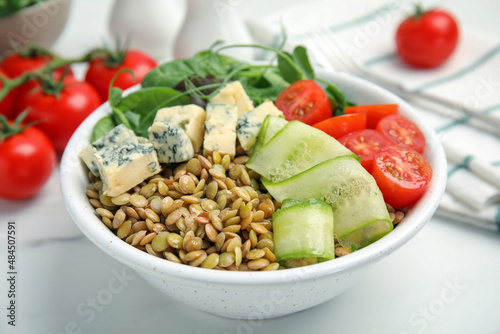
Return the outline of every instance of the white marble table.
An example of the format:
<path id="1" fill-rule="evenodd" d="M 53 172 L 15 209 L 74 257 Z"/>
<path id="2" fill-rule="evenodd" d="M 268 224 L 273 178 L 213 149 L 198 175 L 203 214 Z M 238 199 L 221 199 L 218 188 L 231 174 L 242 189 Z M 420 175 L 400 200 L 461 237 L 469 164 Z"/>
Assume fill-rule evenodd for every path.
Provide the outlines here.
<path id="1" fill-rule="evenodd" d="M 100 251 L 82 235 L 65 210 L 59 188 L 59 172 L 57 169 L 38 197 L 28 201 L 10 202 L 0 200 L 0 266 L 2 270 L 0 281 L 0 333 L 187 333 L 399 333 L 500 333 L 500 321 L 498 315 L 498 301 L 500 297 L 500 235 L 461 225 L 456 222 L 433 218 L 419 234 L 406 245 L 370 269 L 361 282 L 337 298 L 315 308 L 286 317 L 253 323 L 216 317 L 190 308 L 161 295 L 132 271 Z M 74 0 L 75 7 L 68 28 L 55 47 L 63 55 L 75 55 L 100 44 L 106 28 L 107 11 L 110 7 L 110 1 Z M 442 3 L 455 11 L 464 24 L 468 24 L 500 34 L 498 19 L 500 4 L 497 0 L 470 2 L 464 0 Z M 16 327 L 8 326 L 7 265 L 6 242 L 7 224 L 10 220 L 15 222 L 17 239 Z M 240 10 L 254 10 L 259 7 L 254 4 L 241 4 Z M 83 28 L 88 19 L 95 22 Z"/>

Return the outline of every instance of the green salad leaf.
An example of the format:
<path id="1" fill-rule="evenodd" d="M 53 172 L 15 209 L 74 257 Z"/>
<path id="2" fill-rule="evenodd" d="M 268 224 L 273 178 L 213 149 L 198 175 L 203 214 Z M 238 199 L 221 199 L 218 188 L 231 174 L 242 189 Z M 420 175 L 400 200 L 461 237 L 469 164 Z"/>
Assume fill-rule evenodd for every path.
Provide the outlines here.
<path id="1" fill-rule="evenodd" d="M 154 119 L 157 110 L 164 107 L 207 101 L 229 82 L 239 80 L 249 97 L 258 105 L 268 99 L 275 101 L 278 95 L 293 82 L 303 79 L 313 79 L 324 84 L 326 92 L 332 105 L 335 115 L 343 114 L 343 109 L 349 104 L 341 90 L 331 83 L 316 77 L 308 57 L 306 48 L 298 46 L 290 53 L 282 50 L 260 45 L 230 45 L 216 48 L 217 44 L 212 48 L 198 53 L 190 58 L 173 60 L 163 64 L 151 70 L 144 78 L 142 82 L 142 88 L 124 97 L 121 90 L 115 87 L 110 92 L 109 101 L 113 114 L 102 119 L 97 123 L 92 135 L 94 141 L 115 126 L 122 123 L 133 130 L 139 136 L 148 137 L 147 131 Z M 273 51 L 276 55 L 276 61 L 272 61 L 268 64 L 254 64 L 240 61 L 221 54 L 222 50 L 237 47 L 253 47 Z"/>

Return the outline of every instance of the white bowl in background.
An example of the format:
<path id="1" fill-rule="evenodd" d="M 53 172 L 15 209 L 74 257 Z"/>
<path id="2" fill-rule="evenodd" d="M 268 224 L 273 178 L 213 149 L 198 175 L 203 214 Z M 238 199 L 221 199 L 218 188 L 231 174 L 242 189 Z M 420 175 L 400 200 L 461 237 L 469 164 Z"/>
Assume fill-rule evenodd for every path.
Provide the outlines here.
<path id="1" fill-rule="evenodd" d="M 73 220 L 89 239 L 106 253 L 134 270 L 159 291 L 189 306 L 224 317 L 254 320 L 283 316 L 309 308 L 330 300 L 355 284 L 362 276 L 367 268 L 393 252 L 411 239 L 429 220 L 437 208 L 446 185 L 446 159 L 441 143 L 436 135 L 406 102 L 389 92 L 367 81 L 347 74 L 328 71 L 317 71 L 317 75 L 338 85 L 352 101 L 358 104 L 379 104 L 396 103 L 400 105 L 400 113 L 416 123 L 424 133 L 427 143 L 424 153 L 433 169 L 433 176 L 427 191 L 392 232 L 369 246 L 343 257 L 310 266 L 269 272 L 238 272 L 211 270 L 179 264 L 155 257 L 131 246 L 120 239 L 107 228 L 96 215 L 86 196 L 85 191 L 88 181 L 86 168 L 81 162 L 78 155 L 79 151 L 88 144 L 92 129 L 100 118 L 110 113 L 109 105 L 105 103 L 86 119 L 75 132 L 67 146 L 61 162 L 61 184 L 64 202 Z"/>
<path id="2" fill-rule="evenodd" d="M 69 15 L 71 4 L 71 0 L 48 0 L 25 8 L 13 14 L 0 19 L 0 56 L 4 56 L 8 52 L 16 51 L 20 48 L 24 48 L 30 44 L 34 44 L 49 48 L 55 43 L 63 31 Z M 14 49 L 12 43 L 17 46 Z"/>

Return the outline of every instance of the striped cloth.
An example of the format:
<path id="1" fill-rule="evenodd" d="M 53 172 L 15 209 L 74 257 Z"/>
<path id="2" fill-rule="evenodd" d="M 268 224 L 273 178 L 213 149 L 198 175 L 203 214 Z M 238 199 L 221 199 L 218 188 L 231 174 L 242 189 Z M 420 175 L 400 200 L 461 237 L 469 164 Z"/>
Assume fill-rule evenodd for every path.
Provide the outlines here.
<path id="1" fill-rule="evenodd" d="M 277 47 L 281 43 L 283 27 L 287 34 L 286 50 L 300 44 L 307 46 L 312 32 L 327 27 L 341 42 L 345 50 L 367 70 L 394 81 L 413 91 L 424 91 L 437 96 L 443 97 L 456 104 L 461 104 L 500 119 L 500 38 L 462 26 L 460 42 L 452 57 L 440 68 L 429 70 L 415 70 L 403 64 L 395 54 L 394 35 L 399 23 L 415 9 L 412 1 L 365 0 L 339 1 L 316 0 L 296 3 L 287 7 L 251 18 L 246 22 L 256 43 Z M 500 129 L 462 115 L 454 110 L 425 107 L 420 103 L 414 106 L 439 135 L 445 148 L 449 165 L 447 189 L 436 214 L 448 217 L 453 220 L 496 231 L 500 229 Z M 423 1 L 424 8 L 432 7 L 433 2 Z M 319 65 L 323 63 L 317 54 L 315 59 Z M 266 58 L 268 53 L 263 51 L 259 58 Z"/>

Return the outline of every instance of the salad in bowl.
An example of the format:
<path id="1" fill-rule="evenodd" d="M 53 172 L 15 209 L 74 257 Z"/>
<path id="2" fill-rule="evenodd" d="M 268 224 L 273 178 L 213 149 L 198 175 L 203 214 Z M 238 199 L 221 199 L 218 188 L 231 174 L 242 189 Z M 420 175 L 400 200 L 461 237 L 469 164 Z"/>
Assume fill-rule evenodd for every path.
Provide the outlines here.
<path id="1" fill-rule="evenodd" d="M 274 317 L 305 309 L 333 297 L 354 283 L 357 272 L 409 240 L 431 217 L 443 192 L 446 178 L 444 153 L 437 138 L 406 103 L 390 93 L 365 81 L 345 74 L 315 70 L 310 65 L 304 47 L 298 47 L 291 53 L 276 50 L 277 64 L 249 64 L 221 55 L 218 50 L 203 51 L 191 58 L 171 61 L 152 70 L 140 85 L 124 93 L 115 87 L 110 92 L 109 101 L 90 116 L 75 133 L 62 157 L 61 178 L 64 200 L 72 217 L 88 238 L 109 254 L 138 271 L 150 283 L 174 298 L 202 309 L 223 316 L 244 318 L 275 289 L 286 291 L 286 298 L 263 317 Z"/>

